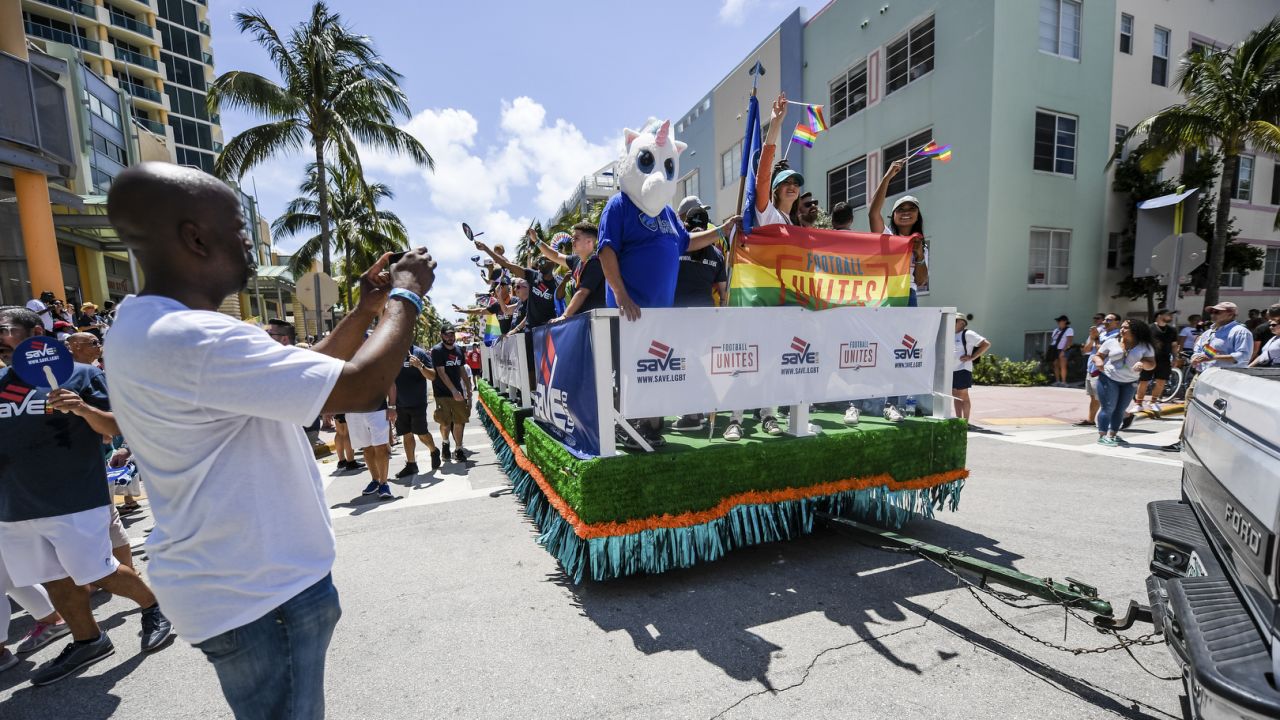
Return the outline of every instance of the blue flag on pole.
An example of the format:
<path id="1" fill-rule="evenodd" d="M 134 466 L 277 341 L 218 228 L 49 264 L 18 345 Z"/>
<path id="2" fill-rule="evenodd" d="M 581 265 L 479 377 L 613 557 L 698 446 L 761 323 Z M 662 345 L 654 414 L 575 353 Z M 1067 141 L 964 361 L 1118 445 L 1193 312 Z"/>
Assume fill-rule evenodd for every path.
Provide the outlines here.
<path id="1" fill-rule="evenodd" d="M 749 99 L 749 105 L 744 135 L 741 176 L 746 178 L 743 209 L 741 208 L 743 233 L 750 234 L 753 228 L 755 217 L 757 168 L 762 144 L 762 135 L 759 114 L 759 106 L 757 98 L 753 95 Z"/>

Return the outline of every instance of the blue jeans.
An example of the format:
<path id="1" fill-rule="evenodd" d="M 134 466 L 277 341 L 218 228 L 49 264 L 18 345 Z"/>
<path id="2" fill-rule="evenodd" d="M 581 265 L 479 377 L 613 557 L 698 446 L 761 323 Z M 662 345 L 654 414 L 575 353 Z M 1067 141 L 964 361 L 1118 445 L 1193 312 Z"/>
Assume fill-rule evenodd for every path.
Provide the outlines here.
<path id="1" fill-rule="evenodd" d="M 214 666 L 225 697 L 237 720 L 274 720 L 322 718 L 324 714 L 324 673 L 326 652 L 341 612 L 337 591 L 328 575 L 261 618 L 196 644 Z"/>
<path id="2" fill-rule="evenodd" d="M 1097 386 L 1099 405 L 1099 411 L 1097 417 L 1097 428 L 1100 433 L 1107 432 L 1113 434 L 1118 432 L 1125 416 L 1125 410 L 1132 401 L 1136 393 L 1136 383 L 1121 383 L 1101 374 L 1097 379 Z"/>
<path id="3" fill-rule="evenodd" d="M 918 295 L 916 289 L 912 288 L 909 292 L 908 307 L 918 307 Z"/>

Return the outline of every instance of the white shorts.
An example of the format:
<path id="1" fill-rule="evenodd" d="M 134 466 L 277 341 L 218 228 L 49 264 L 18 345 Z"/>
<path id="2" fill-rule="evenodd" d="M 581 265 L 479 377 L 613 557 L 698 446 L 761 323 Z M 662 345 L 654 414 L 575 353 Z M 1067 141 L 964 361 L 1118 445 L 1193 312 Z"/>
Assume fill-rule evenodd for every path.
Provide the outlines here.
<path id="1" fill-rule="evenodd" d="M 353 448 L 362 448 L 389 444 L 390 427 L 385 409 L 367 413 L 347 413 L 346 417 L 351 444 Z"/>
<path id="2" fill-rule="evenodd" d="M 112 554 L 109 530 L 111 517 L 110 506 L 104 506 L 66 515 L 15 522 L 0 522 L 0 554 L 14 586 L 28 586 L 69 577 L 78 585 L 93 583 L 114 572 L 119 565 Z"/>

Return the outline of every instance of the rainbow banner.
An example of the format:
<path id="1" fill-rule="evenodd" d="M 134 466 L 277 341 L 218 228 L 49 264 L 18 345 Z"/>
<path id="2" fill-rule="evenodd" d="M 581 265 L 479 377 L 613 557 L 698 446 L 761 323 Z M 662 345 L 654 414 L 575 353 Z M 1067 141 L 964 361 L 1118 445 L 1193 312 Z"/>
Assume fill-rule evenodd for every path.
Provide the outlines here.
<path id="1" fill-rule="evenodd" d="M 486 313 L 485 318 L 485 326 L 483 330 L 483 342 L 486 346 L 490 346 L 501 337 L 501 331 L 497 316 L 491 313 Z"/>
<path id="2" fill-rule="evenodd" d="M 897 236 L 804 228 L 786 225 L 761 226 L 735 244 L 730 282 L 730 307 L 796 305 L 817 310 L 840 306 L 906 306 L 909 298 L 911 238 Z"/>
<path id="3" fill-rule="evenodd" d="M 809 105 L 807 109 L 809 120 L 809 126 L 815 133 L 819 133 L 828 129 L 823 112 L 823 105 Z"/>

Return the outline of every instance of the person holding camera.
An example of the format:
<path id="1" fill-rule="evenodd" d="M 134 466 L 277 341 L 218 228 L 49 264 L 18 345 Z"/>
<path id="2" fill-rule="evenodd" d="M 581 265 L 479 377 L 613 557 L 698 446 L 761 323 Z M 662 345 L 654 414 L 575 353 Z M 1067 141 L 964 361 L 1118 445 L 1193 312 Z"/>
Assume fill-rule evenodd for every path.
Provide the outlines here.
<path id="1" fill-rule="evenodd" d="M 253 244 L 239 199 L 222 181 L 197 169 L 149 161 L 122 171 L 113 181 L 108 197 L 108 219 L 142 266 L 146 283 L 140 294 L 122 301 L 105 349 L 116 418 L 146 479 L 156 526 L 148 540 L 148 576 L 178 635 L 202 651 L 214 668 L 232 712 L 241 717 L 323 717 L 325 656 L 342 608 L 331 575 L 336 547 L 323 482 L 301 427 L 320 414 L 375 411 L 400 370 L 434 279 L 435 263 L 425 248 L 409 251 L 393 265 L 385 253 L 359 279 L 359 301 L 346 318 L 310 350 L 276 343 L 261 329 L 217 312 L 226 297 L 243 289 L 256 271 Z M 365 331 L 377 318 L 377 325 L 366 340 Z"/>

